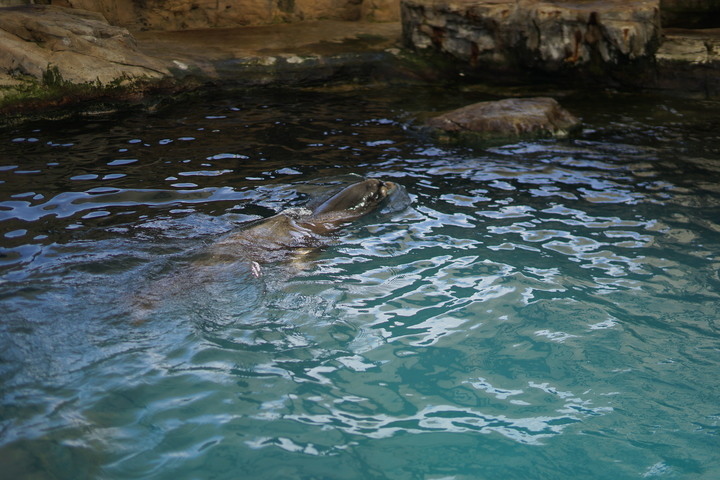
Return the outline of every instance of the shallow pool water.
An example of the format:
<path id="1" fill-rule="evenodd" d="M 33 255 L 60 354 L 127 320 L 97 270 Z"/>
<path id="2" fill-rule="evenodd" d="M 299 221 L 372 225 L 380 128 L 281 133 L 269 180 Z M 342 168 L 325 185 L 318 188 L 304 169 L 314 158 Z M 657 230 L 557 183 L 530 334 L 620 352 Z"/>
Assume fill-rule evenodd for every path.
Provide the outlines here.
<path id="1" fill-rule="evenodd" d="M 430 112 L 494 97 L 480 91 L 409 88 L 337 92 L 278 90 L 227 92 L 192 99 L 152 113 L 128 113 L 23 125 L 0 131 L 0 467 L 9 478 L 58 479 L 529 479 L 720 478 L 720 103 L 612 93 L 569 93 L 559 101 L 584 120 L 584 129 L 572 138 L 464 146 L 442 145 L 418 133 L 415 120 Z M 376 213 L 336 233 L 325 247 L 307 258 L 266 265 L 259 279 L 244 269 L 213 267 L 188 276 L 189 258 L 242 224 L 304 203 L 360 176 L 389 179 L 405 186 L 413 203 L 401 211 Z M 156 298 L 149 315 L 136 317 L 137 295 Z"/>

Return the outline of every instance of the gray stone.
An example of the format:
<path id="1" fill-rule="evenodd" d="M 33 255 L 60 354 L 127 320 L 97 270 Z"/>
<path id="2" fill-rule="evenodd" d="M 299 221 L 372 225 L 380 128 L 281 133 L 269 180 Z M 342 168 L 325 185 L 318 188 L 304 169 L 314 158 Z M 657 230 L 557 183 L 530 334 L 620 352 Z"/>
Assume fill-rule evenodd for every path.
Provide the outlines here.
<path id="1" fill-rule="evenodd" d="M 613 66 L 627 62 L 651 58 L 660 43 L 660 17 L 658 0 L 647 0 L 583 2 L 522 0 L 492 0 L 488 1 L 468 0 L 402 0 L 401 6 L 404 37 L 406 44 L 417 49 L 431 49 L 447 53 L 478 68 L 535 69 L 551 72 L 590 65 L 606 65 Z"/>
<path id="2" fill-rule="evenodd" d="M 476 103 L 429 119 L 425 124 L 432 130 L 453 137 L 457 136 L 464 137 L 468 135 L 484 138 L 501 138 L 531 136 L 565 136 L 571 131 L 579 126 L 580 120 L 559 105 L 556 100 L 546 97 L 507 99 L 502 100 Z"/>

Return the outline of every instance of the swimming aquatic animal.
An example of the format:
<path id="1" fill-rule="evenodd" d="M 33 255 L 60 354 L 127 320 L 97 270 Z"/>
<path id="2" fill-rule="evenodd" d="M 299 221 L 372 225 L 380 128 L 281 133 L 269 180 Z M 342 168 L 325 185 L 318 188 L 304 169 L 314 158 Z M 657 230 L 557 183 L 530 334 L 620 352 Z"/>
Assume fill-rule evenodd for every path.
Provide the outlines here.
<path id="1" fill-rule="evenodd" d="M 306 267 L 303 261 L 307 254 L 317 250 L 328 243 L 328 236 L 345 225 L 377 210 L 385 212 L 398 211 L 408 206 L 410 202 L 409 196 L 403 187 L 393 182 L 374 179 L 367 179 L 347 186 L 328 198 L 309 207 L 291 208 L 270 217 L 251 222 L 201 250 L 191 260 L 176 267 L 174 273 L 160 278 L 136 292 L 132 300 L 132 316 L 135 323 L 142 323 L 152 311 L 171 297 L 187 297 L 198 290 L 216 283 L 235 282 L 244 276 L 261 277 L 263 264 L 289 260 L 293 271 Z"/>
<path id="2" fill-rule="evenodd" d="M 289 256 L 300 255 L 323 245 L 327 240 L 327 235 L 339 229 L 344 225 L 360 218 L 376 210 L 391 197 L 402 197 L 402 201 L 407 201 L 407 194 L 402 187 L 393 182 L 376 179 L 367 179 L 345 187 L 312 209 L 305 207 L 288 209 L 276 215 L 253 222 L 240 230 L 230 234 L 210 246 L 201 262 L 216 263 L 226 261 L 236 261 L 241 258 L 250 261 L 253 274 L 259 277 L 261 264 L 285 259 Z"/>

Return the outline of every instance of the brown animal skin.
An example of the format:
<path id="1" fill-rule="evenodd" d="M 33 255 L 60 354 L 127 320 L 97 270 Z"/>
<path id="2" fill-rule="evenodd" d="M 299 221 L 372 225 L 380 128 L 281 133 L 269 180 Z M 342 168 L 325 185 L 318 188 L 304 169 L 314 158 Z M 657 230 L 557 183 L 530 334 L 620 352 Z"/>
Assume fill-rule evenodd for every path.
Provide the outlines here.
<path id="1" fill-rule="evenodd" d="M 210 246 L 208 253 L 212 263 L 243 258 L 259 264 L 280 260 L 291 254 L 319 247 L 323 242 L 323 237 L 339 229 L 345 224 L 356 220 L 375 210 L 381 203 L 399 187 L 395 183 L 376 179 L 366 179 L 343 189 L 313 209 L 302 208 L 290 209 L 268 218 L 257 221 L 237 232 L 232 233 Z"/>
<path id="2" fill-rule="evenodd" d="M 308 266 L 307 255 L 327 243 L 327 235 L 347 224 L 364 216 L 380 207 L 389 196 L 397 192 L 408 198 L 403 188 L 392 182 L 371 179 L 367 179 L 344 188 L 312 209 L 304 208 L 292 208 L 271 217 L 253 222 L 238 231 L 231 233 L 208 247 L 191 261 L 178 269 L 175 274 L 160 279 L 137 293 L 132 300 L 132 321 L 137 324 L 143 323 L 157 306 L 169 297 L 181 295 L 202 285 L 244 274 L 257 278 L 262 276 L 262 264 L 279 261 L 289 261 L 290 270 L 303 270 Z"/>

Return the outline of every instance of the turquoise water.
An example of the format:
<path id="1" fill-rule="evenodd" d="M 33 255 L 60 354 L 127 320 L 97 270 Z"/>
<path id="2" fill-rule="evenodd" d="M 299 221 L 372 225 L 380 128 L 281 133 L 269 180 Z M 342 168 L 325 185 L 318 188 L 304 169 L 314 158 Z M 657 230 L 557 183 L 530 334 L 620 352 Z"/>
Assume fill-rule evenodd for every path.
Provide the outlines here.
<path id="1" fill-rule="evenodd" d="M 540 479 L 720 479 L 720 277 L 720 103 L 607 93 L 572 93 L 559 100 L 584 120 L 584 129 L 574 138 L 464 146 L 440 145 L 416 132 L 416 119 L 433 111 L 493 97 L 480 91 L 439 91 L 421 88 L 354 92 L 266 91 L 231 92 L 185 102 L 158 111 L 29 124 L 0 130 L 0 465 L 7 479 Z M 323 250 L 303 261 L 266 265 L 262 278 L 219 265 L 200 275 L 185 275 L 190 257 L 242 223 L 302 204 L 357 175 L 390 179 L 405 186 L 413 202 L 405 210 L 375 214 L 337 233 Z M 146 293 L 160 299 L 149 316 L 137 321 L 133 299 Z"/>

